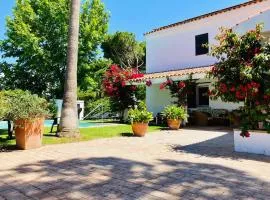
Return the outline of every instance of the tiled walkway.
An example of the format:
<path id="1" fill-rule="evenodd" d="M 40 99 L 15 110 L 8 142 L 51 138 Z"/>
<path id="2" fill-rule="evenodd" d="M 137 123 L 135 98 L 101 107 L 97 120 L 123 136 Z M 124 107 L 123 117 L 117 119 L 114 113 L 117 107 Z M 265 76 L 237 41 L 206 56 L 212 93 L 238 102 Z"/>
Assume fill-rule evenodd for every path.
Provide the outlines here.
<path id="1" fill-rule="evenodd" d="M 266 157 L 255 155 L 242 154 L 233 152 L 233 136 L 230 132 L 218 130 L 203 131 L 187 129 L 179 131 L 164 131 L 154 134 L 150 134 L 143 138 L 127 137 L 98 140 L 80 143 L 46 146 L 36 150 L 24 151 L 18 151 L 7 153 L 0 153 L 0 200 L 5 199 L 15 200 L 32 199 L 143 199 L 149 200 L 154 199 L 233 199 L 270 199 L 270 157 Z"/>

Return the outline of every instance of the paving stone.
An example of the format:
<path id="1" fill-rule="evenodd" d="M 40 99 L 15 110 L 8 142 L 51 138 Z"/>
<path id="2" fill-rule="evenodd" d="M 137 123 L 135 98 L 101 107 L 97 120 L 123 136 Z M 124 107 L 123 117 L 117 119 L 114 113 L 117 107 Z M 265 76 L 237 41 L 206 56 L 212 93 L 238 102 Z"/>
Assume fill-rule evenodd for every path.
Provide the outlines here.
<path id="1" fill-rule="evenodd" d="M 147 135 L 143 138 L 128 137 L 104 139 L 87 142 L 45 146 L 39 149 L 27 151 L 17 151 L 6 153 L 1 153 L 0 160 L 0 200 L 5 199 L 38 199 L 64 199 L 115 200 L 119 199 L 123 200 L 144 199 L 151 200 L 164 199 L 169 200 L 173 199 L 220 200 L 226 199 L 261 200 L 270 199 L 270 157 L 265 156 L 234 153 L 233 148 L 233 135 L 230 131 L 212 128 L 208 130 L 187 129 L 171 132 L 166 131 Z"/>

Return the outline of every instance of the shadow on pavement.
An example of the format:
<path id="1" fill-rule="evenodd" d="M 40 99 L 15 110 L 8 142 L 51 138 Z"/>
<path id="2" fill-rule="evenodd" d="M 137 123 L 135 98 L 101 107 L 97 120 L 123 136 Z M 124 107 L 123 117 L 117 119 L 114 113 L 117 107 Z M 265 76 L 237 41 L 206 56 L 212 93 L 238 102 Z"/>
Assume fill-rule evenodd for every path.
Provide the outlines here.
<path id="1" fill-rule="evenodd" d="M 165 159 L 159 160 L 153 165 L 115 157 L 103 157 L 99 158 L 74 159 L 56 162 L 52 160 L 41 161 L 37 163 L 22 165 L 5 173 L 0 171 L 0 180 L 3 181 L 0 185 L 0 195 L 7 199 L 29 199 L 33 198 L 40 199 L 44 198 L 83 199 L 153 199 L 221 199 L 270 199 L 270 183 L 258 179 L 242 171 L 237 170 L 219 165 L 213 164 L 182 162 L 171 159 Z M 162 171 L 165 167 L 168 170 Z"/>

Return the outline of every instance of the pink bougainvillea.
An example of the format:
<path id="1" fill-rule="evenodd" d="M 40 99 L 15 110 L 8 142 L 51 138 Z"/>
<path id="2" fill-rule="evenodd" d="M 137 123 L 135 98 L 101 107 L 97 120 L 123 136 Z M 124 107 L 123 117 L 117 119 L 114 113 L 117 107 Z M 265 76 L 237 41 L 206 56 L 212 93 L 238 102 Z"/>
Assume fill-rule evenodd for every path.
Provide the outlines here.
<path id="1" fill-rule="evenodd" d="M 144 76 L 141 72 L 140 74 L 136 69 L 127 68 L 129 69 L 124 69 L 117 65 L 111 65 L 111 67 L 105 72 L 103 82 L 103 86 L 105 95 L 109 96 L 118 109 L 119 110 L 121 110 L 127 108 L 128 106 L 133 104 L 134 102 L 133 96 L 137 89 L 137 86 L 130 84 L 128 84 L 131 79 L 141 78 Z"/>
<path id="2" fill-rule="evenodd" d="M 270 45 L 265 43 L 261 32 L 262 28 L 259 24 L 255 30 L 250 31 L 240 37 L 230 29 L 222 29 L 221 34 L 217 36 L 218 45 L 212 47 L 212 56 L 216 56 L 219 61 L 212 69 L 212 70 L 209 74 L 211 78 L 217 80 L 213 86 L 214 89 L 209 92 L 210 96 L 215 99 L 220 98 L 226 102 L 243 102 L 244 104 L 241 110 L 242 128 L 242 132 L 241 136 L 246 137 L 250 136 L 248 130 L 257 128 L 259 122 L 263 122 L 266 128 L 270 130 L 270 102 L 269 98 L 270 92 L 270 77 L 269 73 L 270 67 L 270 63 L 269 59 L 270 53 Z"/>

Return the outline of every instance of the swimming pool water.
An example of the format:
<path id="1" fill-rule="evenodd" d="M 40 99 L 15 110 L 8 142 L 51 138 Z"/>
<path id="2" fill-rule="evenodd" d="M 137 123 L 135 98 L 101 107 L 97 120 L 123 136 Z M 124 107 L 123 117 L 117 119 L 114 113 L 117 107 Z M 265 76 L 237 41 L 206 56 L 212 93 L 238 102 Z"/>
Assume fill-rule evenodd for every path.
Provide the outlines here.
<path id="1" fill-rule="evenodd" d="M 95 127 L 104 125 L 102 123 L 98 123 L 86 121 L 79 121 L 79 128 L 84 128 Z M 0 121 L 0 129 L 4 129 L 4 130 L 8 129 L 8 125 L 6 121 Z M 53 122 L 53 120 L 45 120 L 44 125 L 46 127 L 51 127 L 51 126 Z"/>

